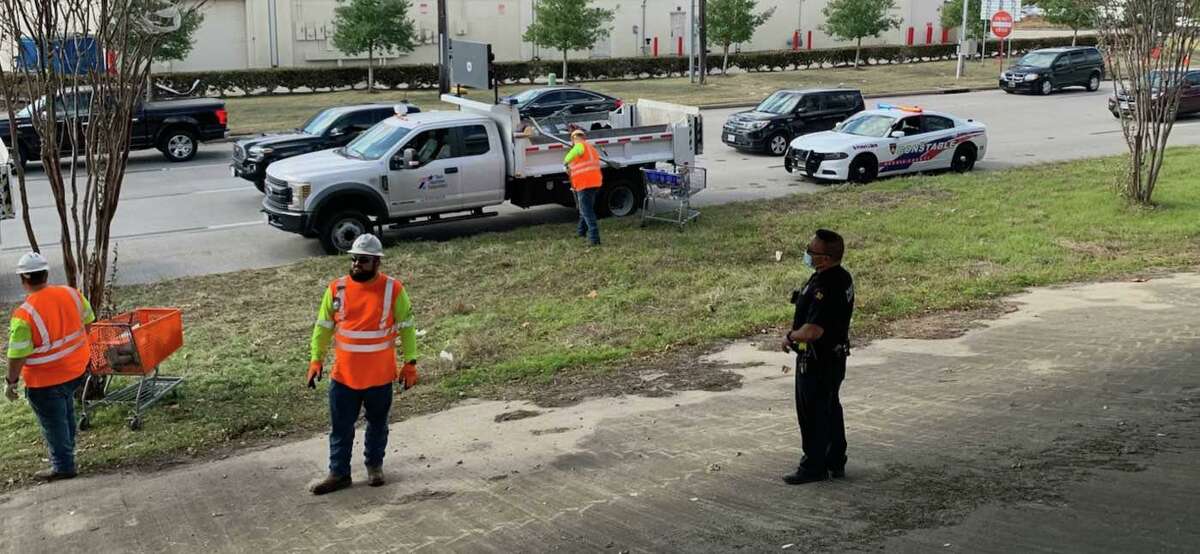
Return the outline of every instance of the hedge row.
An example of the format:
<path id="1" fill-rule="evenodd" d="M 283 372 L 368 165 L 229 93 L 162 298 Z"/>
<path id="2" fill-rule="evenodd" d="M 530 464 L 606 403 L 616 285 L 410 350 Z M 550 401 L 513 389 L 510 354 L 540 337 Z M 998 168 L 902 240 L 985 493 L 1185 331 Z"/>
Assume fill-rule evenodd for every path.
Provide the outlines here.
<path id="1" fill-rule="evenodd" d="M 338 68 L 303 68 L 169 73 L 155 75 L 157 81 L 176 88 L 188 89 L 194 81 L 201 80 L 201 90 L 209 94 L 223 96 L 234 94 L 252 95 L 360 89 L 366 88 L 366 67 L 342 67 Z M 647 79 L 687 75 L 688 58 L 666 57 L 611 58 L 571 60 L 568 65 L 572 82 L 623 79 Z M 853 64 L 856 50 L 851 47 L 813 50 L 746 52 L 730 54 L 729 67 L 751 72 L 776 71 L 818 67 L 843 67 Z M 861 48 L 861 62 L 868 65 L 906 63 L 953 59 L 958 51 L 955 44 L 917 46 L 873 46 Z M 375 74 L 377 86 L 393 89 L 435 89 L 438 81 L 437 66 L 431 64 L 376 67 Z M 501 62 L 496 64 L 496 75 L 501 84 L 533 84 L 550 73 L 561 73 L 561 60 L 540 60 L 519 62 Z M 1012 52 L 1017 54 L 1040 48 L 1069 45 L 1070 37 L 1012 40 Z M 710 55 L 710 72 L 719 73 L 722 61 L 720 52 Z M 1096 36 L 1079 37 L 1079 45 L 1096 45 Z"/>

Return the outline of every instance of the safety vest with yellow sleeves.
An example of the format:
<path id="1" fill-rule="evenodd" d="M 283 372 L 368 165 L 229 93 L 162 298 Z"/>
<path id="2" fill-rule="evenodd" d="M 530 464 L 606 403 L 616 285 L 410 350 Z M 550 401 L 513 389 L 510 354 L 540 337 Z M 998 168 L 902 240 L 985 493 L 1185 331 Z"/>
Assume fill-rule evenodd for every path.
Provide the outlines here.
<path id="1" fill-rule="evenodd" d="M 584 140 L 575 144 L 565 157 L 564 161 L 568 166 L 571 185 L 573 190 L 580 191 L 602 186 L 602 176 L 600 156 L 594 146 Z"/>
<path id="2" fill-rule="evenodd" d="M 91 349 L 86 327 L 96 319 L 89 301 L 78 290 L 65 286 L 48 286 L 29 295 L 24 303 L 16 309 L 11 320 L 7 356 L 12 359 L 25 359 L 22 376 L 28 388 L 53 387 L 73 380 L 83 375 L 90 361 Z"/>
<path id="3" fill-rule="evenodd" d="M 371 281 L 358 282 L 348 277 L 342 277 L 332 282 L 325 292 L 314 329 L 311 347 L 311 362 L 323 362 L 332 340 L 336 359 L 330 378 L 351 389 L 362 390 L 391 383 L 397 379 L 396 342 L 398 335 L 402 343 L 404 359 L 408 361 L 416 359 L 416 336 L 410 300 L 402 283 L 379 272 Z"/>

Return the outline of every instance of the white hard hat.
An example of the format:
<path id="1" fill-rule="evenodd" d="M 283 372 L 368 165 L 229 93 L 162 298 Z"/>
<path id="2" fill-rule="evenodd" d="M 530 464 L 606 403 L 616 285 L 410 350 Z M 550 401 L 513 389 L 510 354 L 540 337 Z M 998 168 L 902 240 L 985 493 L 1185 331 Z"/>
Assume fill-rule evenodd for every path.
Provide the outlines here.
<path id="1" fill-rule="evenodd" d="M 19 275 L 48 271 L 50 266 L 46 258 L 39 253 L 35 252 L 30 252 L 21 257 L 17 265 L 17 269 L 16 273 Z"/>
<path id="2" fill-rule="evenodd" d="M 354 242 L 351 249 L 349 250 L 349 254 L 356 255 L 363 255 L 379 257 L 383 257 L 383 249 L 381 241 L 377 237 L 372 234 L 367 233 L 359 236 Z"/>

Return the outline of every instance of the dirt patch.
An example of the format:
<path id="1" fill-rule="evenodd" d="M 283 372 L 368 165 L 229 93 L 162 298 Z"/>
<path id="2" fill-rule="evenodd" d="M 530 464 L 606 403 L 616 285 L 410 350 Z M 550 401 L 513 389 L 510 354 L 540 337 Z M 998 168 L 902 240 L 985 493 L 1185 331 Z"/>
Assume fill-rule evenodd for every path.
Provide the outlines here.
<path id="1" fill-rule="evenodd" d="M 500 423 L 525 419 L 541 415 L 542 412 L 527 410 L 518 410 L 507 412 L 495 416 L 494 420 L 496 423 Z"/>
<path id="2" fill-rule="evenodd" d="M 1066 239 L 1062 239 L 1057 242 L 1058 245 L 1073 252 L 1093 258 L 1104 259 L 1114 259 L 1128 250 L 1128 246 L 1120 242 L 1093 242 L 1077 241 Z"/>
<path id="3" fill-rule="evenodd" d="M 435 491 L 426 489 L 419 492 L 403 496 L 390 504 L 399 505 L 405 505 L 433 500 L 438 500 L 451 498 L 456 493 L 449 491 Z"/>
<path id="4" fill-rule="evenodd" d="M 571 431 L 574 428 L 566 427 L 558 427 L 554 428 L 533 430 L 530 432 L 535 436 L 541 436 L 555 434 L 559 434 Z"/>
<path id="5" fill-rule="evenodd" d="M 1019 308 L 1013 303 L 997 303 L 975 309 L 939 312 L 920 317 L 892 322 L 889 326 L 889 335 L 894 338 L 932 340 L 957 338 L 971 330 L 984 327 L 986 321 L 995 319 L 1005 314 L 1014 312 Z"/>

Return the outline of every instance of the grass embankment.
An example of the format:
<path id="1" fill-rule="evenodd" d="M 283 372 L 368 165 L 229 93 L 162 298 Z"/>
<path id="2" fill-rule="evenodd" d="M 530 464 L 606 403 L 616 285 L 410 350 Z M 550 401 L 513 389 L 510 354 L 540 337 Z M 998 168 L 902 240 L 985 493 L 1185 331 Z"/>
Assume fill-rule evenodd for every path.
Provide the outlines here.
<path id="1" fill-rule="evenodd" d="M 588 82 L 581 86 L 631 101 L 642 98 L 692 105 L 705 105 L 738 102 L 755 102 L 781 88 L 844 86 L 857 88 L 868 94 L 994 85 L 996 73 L 993 65 L 968 64 L 967 74 L 960 80 L 955 80 L 955 62 L 931 62 L 868 67 L 858 70 L 850 68 L 832 68 L 766 73 L 740 73 L 727 76 L 713 75 L 704 87 L 693 85 L 685 78 L 657 79 L 628 81 Z M 434 91 L 383 91 L 371 94 L 364 91 L 341 92 L 226 99 L 231 133 L 240 134 L 295 128 L 318 110 L 326 107 L 359 102 L 389 102 L 407 99 L 424 109 L 449 109 L 454 107 L 441 103 Z M 514 94 L 530 86 L 502 87 L 501 94 Z M 490 91 L 474 91 L 471 97 L 490 100 Z"/>
<path id="2" fill-rule="evenodd" d="M 848 266 L 856 276 L 858 297 L 854 337 L 882 337 L 894 321 L 941 311 L 986 308 L 999 297 L 1029 286 L 1114 277 L 1156 268 L 1187 268 L 1200 261 L 1200 191 L 1193 178 L 1200 170 L 1200 148 L 1171 150 L 1157 193 L 1157 210 L 1132 209 L 1112 194 L 1109 184 L 1121 165 L 1116 159 L 1058 164 L 1010 171 L 898 179 L 819 194 L 707 208 L 699 222 L 682 234 L 665 224 L 639 229 L 636 220 L 604 221 L 605 247 L 589 250 L 568 225 L 545 225 L 442 242 L 411 242 L 390 247 L 385 268 L 406 281 L 419 315 L 424 383 L 397 403 L 401 410 L 435 409 L 462 396 L 501 397 L 591 380 L 612 393 L 627 364 L 653 365 L 654 357 L 778 327 L 790 317 L 787 293 L 808 276 L 800 262 L 807 237 L 819 225 L 840 230 L 848 239 Z M 129 306 L 177 305 L 184 309 L 187 345 L 164 365 L 164 372 L 188 377 L 177 401 L 152 408 L 142 432 L 128 432 L 120 409 L 105 409 L 78 442 L 85 471 L 126 463 L 179 458 L 326 428 L 326 395 L 302 387 L 309 335 L 318 300 L 328 281 L 348 269 L 346 259 L 322 258 L 276 269 L 188 279 L 119 290 L 120 303 Z M 0 468 L 6 476 L 26 478 L 45 455 L 34 419 L 25 403 L 0 405 Z M 455 355 L 455 364 L 436 361 L 442 349 Z"/>

